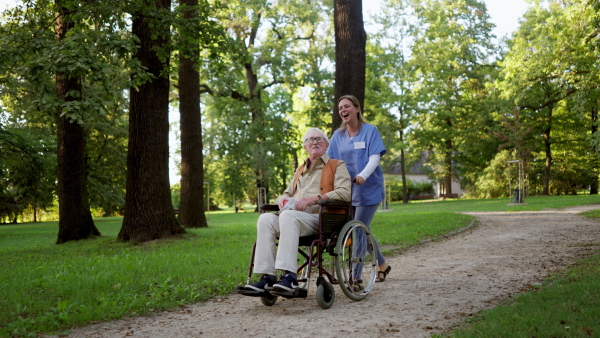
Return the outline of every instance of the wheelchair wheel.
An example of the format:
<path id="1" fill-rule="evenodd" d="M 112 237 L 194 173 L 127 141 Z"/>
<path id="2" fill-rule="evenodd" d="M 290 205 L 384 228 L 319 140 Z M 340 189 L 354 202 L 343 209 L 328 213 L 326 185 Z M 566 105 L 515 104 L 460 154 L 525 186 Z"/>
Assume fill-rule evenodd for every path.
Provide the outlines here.
<path id="1" fill-rule="evenodd" d="M 332 284 L 328 281 L 322 278 L 322 281 L 318 284 L 316 292 L 316 296 L 317 302 L 320 307 L 324 309 L 329 309 L 333 305 L 335 298 L 335 293 Z"/>
<path id="2" fill-rule="evenodd" d="M 267 295 L 269 296 L 260 297 L 261 302 L 266 306 L 273 306 L 276 302 L 278 297 L 273 295 Z"/>
<path id="3" fill-rule="evenodd" d="M 377 275 L 378 268 L 377 253 L 377 244 L 370 230 L 360 221 L 354 220 L 345 224 L 339 235 L 336 246 L 335 266 L 340 287 L 345 295 L 349 298 L 356 301 L 364 299 L 370 292 L 374 286 Z"/>

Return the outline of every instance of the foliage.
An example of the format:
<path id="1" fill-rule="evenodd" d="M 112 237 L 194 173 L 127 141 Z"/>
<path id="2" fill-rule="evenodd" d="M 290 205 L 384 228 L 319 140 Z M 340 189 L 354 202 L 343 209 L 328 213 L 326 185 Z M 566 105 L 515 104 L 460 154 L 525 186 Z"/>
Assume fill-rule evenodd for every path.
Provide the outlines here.
<path id="1" fill-rule="evenodd" d="M 366 120 L 378 126 L 388 153 L 381 159 L 383 168 L 396 161 L 401 150 L 410 151 L 407 140 L 412 132 L 411 121 L 418 104 L 412 95 L 413 83 L 409 81 L 409 74 L 411 70 L 408 62 L 410 58 L 409 44 L 411 40 L 409 21 L 411 17 L 410 9 L 405 7 L 402 2 L 390 1 L 376 18 L 376 23 L 384 28 L 373 34 L 367 45 L 367 61 L 366 88 L 364 113 Z"/>
<path id="2" fill-rule="evenodd" d="M 521 120 L 526 122 L 533 131 L 528 135 L 538 141 L 538 146 L 534 149 L 545 161 L 541 193 L 550 194 L 551 178 L 555 176 L 552 167 L 557 143 L 567 144 L 563 139 L 584 134 L 581 130 L 592 131 L 593 119 L 588 119 L 587 123 L 581 123 L 585 120 L 579 115 L 585 112 L 580 109 L 563 110 L 565 100 L 580 92 L 586 93 L 579 97 L 587 104 L 586 94 L 592 94 L 596 91 L 598 75 L 598 60 L 594 45 L 597 40 L 597 27 L 593 23 L 597 15 L 590 2 L 568 1 L 549 1 L 547 6 L 537 3 L 528 10 L 517 33 L 510 43 L 510 50 L 502 62 L 503 68 L 498 86 L 502 91 L 503 97 L 511 101 L 519 111 Z M 557 138 L 554 133 L 555 128 L 561 126 L 561 122 L 566 122 L 572 125 L 583 126 L 566 134 L 559 132 Z M 598 103 L 597 95 L 590 95 L 595 99 L 587 109 L 597 110 Z M 560 191 L 565 191 L 565 183 L 559 183 Z M 524 153 L 522 159 L 529 162 L 528 153 Z M 566 184 L 569 185 L 580 185 L 580 181 Z M 588 152 L 593 148 L 588 144 Z"/>
<path id="3" fill-rule="evenodd" d="M 483 171 L 482 175 L 479 176 L 474 188 L 470 193 L 471 196 L 479 198 L 494 198 L 510 196 L 509 187 L 511 179 L 513 179 L 512 185 L 515 186 L 515 178 L 514 167 L 511 174 L 511 167 L 508 161 L 513 160 L 512 154 L 507 150 L 501 150 Z"/>
<path id="4" fill-rule="evenodd" d="M 0 125 L 0 166 L 0 222 L 15 221 L 26 209 L 31 208 L 36 212 L 52 205 L 55 189 L 54 174 L 55 164 L 54 139 L 39 129 L 36 134 L 32 134 L 33 129 L 17 128 L 5 129 Z"/>
<path id="5" fill-rule="evenodd" d="M 326 35 L 319 29 L 326 21 L 321 12 L 329 6 L 323 2 L 305 3 L 289 1 L 266 2 L 262 1 L 245 1 L 242 6 L 233 1 L 219 16 L 221 25 L 227 29 L 231 48 L 228 53 L 221 54 L 218 64 L 206 57 L 201 73 L 204 91 L 210 94 L 203 103 L 206 107 L 204 113 L 203 133 L 210 142 L 206 142 L 206 175 L 213 183 L 216 198 L 232 206 L 238 200 L 245 199 L 257 202 L 257 188 L 266 188 L 267 199 L 273 199 L 281 193 L 289 182 L 299 155 L 298 136 L 302 131 L 292 124 L 293 111 L 307 107 L 297 108 L 293 106 L 295 93 L 322 98 L 328 90 L 321 87 L 314 88 L 311 79 L 319 81 L 325 76 L 320 73 L 327 60 L 327 55 L 315 55 L 320 46 L 326 46 Z M 320 109 L 322 102 L 314 102 L 307 111 L 313 111 L 307 121 L 316 122 L 321 118 L 317 113 L 324 113 Z M 307 119 L 300 119 L 300 126 Z"/>
<path id="6" fill-rule="evenodd" d="M 402 150 L 407 160 L 432 150 L 431 164 L 437 181 L 451 176 L 477 196 L 504 196 L 508 182 L 501 183 L 503 150 L 524 161 L 530 193 L 571 194 L 598 186 L 600 135 L 596 132 L 600 92 L 598 88 L 599 6 L 595 1 L 532 1 L 518 31 L 506 42 L 495 41 L 486 6 L 477 0 L 439 1 L 386 0 L 374 23 L 379 28 L 368 36 L 364 116 L 379 128 L 388 152 L 381 160 L 384 168 L 398 159 Z M 162 11 L 164 21 L 173 27 L 172 34 L 181 34 L 162 53 L 171 50 L 188 56 L 200 44 L 199 69 L 201 76 L 205 174 L 215 204 L 239 205 L 243 201 L 257 201 L 257 187 L 265 187 L 270 201 L 284 190 L 296 166 L 304 157 L 298 138 L 309 127 L 316 126 L 328 131 L 331 118 L 334 82 L 333 1 L 325 0 L 306 2 L 291 1 L 237 0 L 228 2 L 200 1 L 192 18 L 182 17 L 185 6 L 173 5 L 173 15 Z M 63 44 L 56 44 L 54 2 L 46 0 L 20 1 L 2 15 L 0 27 L 0 90 L 2 129 L 36 135 L 46 148 L 43 173 L 53 173 L 54 111 L 61 102 L 54 95 L 54 73 L 65 70 L 82 77 L 83 97 L 66 105 L 66 115 L 83 124 L 86 132 L 87 174 L 91 208 L 103 208 L 107 215 L 122 211 L 125 191 L 128 89 L 150 79 L 130 57 L 139 42 L 131 35 L 129 14 L 141 9 L 139 1 L 64 2 L 78 6 L 73 18 L 83 23 L 71 31 Z M 3 166 L 27 166 L 27 160 L 17 163 L 14 153 Z"/>
<path id="7" fill-rule="evenodd" d="M 434 188 L 432 182 L 415 182 L 411 180 L 407 180 L 407 192 L 409 196 L 409 200 L 423 196 L 433 196 L 434 192 Z M 403 200 L 403 186 L 401 181 L 393 179 L 386 182 L 388 183 L 387 187 L 390 191 L 390 197 L 393 202 Z"/>
<path id="8" fill-rule="evenodd" d="M 485 135 L 485 130 L 479 129 L 486 124 L 487 115 L 477 113 L 484 109 L 485 84 L 488 80 L 491 68 L 485 64 L 494 56 L 495 50 L 492 44 L 491 26 L 486 8 L 482 2 L 473 0 L 449 2 L 448 1 L 411 1 L 417 20 L 412 30 L 414 42 L 411 48 L 412 57 L 409 62 L 411 66 L 410 81 L 415 83 L 413 92 L 418 102 L 413 123 L 414 129 L 414 139 L 422 150 L 434 149 L 435 153 L 431 159 L 438 159 L 439 169 L 436 175 L 446 181 L 448 192 L 450 177 L 460 177 L 462 172 L 461 166 L 465 159 L 477 155 L 480 161 L 492 157 L 491 153 L 483 153 L 477 149 L 473 152 L 463 152 L 474 148 L 467 145 L 480 134 Z"/>
<path id="9" fill-rule="evenodd" d="M 123 9 L 111 1 L 83 6 L 71 14 L 76 21 L 87 22 L 72 29 L 62 43 L 56 44 L 53 30 L 54 6 L 50 1 L 28 1 L 5 12 L 0 30 L 3 37 L 0 56 L 3 72 L 0 76 L 2 103 L 7 124 L 37 134 L 36 130 L 44 130 L 45 134 L 55 133 L 55 111 L 62 103 L 55 95 L 53 82 L 56 72 L 67 72 L 82 78 L 83 93 L 79 100 L 64 104 L 63 114 L 84 125 L 87 137 L 86 151 L 88 187 L 91 207 L 102 207 L 108 215 L 122 208 L 124 203 L 125 159 L 127 132 L 126 117 L 127 98 L 123 88 L 127 88 L 129 75 L 126 68 L 134 69 L 138 66 L 124 58 L 134 49 L 134 41 L 124 30 Z M 53 172 L 57 164 L 48 162 L 46 171 Z"/>

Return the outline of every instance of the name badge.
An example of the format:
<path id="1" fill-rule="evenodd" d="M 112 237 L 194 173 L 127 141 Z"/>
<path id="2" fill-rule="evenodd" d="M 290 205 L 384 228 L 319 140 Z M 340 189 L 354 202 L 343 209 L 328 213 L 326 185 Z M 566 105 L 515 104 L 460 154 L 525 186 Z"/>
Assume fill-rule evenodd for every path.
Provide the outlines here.
<path id="1" fill-rule="evenodd" d="M 354 145 L 354 149 L 365 149 L 366 145 L 365 147 L 365 142 L 355 142 Z"/>

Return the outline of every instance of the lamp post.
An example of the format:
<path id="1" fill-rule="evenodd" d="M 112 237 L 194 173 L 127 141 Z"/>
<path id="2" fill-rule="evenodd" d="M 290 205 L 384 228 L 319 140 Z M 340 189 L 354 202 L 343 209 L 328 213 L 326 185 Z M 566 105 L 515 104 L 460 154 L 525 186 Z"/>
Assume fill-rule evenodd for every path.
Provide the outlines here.
<path id="1" fill-rule="evenodd" d="M 523 175 L 523 162 L 520 160 L 510 160 L 512 161 L 508 161 L 509 165 L 514 163 L 516 168 L 516 172 L 517 186 L 515 189 L 514 194 L 514 203 L 523 203 L 524 184 Z M 510 176 L 509 178 L 509 196 L 510 194 L 511 187 L 510 180 Z"/>

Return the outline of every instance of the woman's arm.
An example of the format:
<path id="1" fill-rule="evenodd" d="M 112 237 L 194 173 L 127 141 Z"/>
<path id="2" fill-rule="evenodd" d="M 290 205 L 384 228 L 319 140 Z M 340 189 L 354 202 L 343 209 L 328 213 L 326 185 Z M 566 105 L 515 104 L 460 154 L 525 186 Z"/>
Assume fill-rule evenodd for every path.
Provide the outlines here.
<path id="1" fill-rule="evenodd" d="M 358 185 L 362 185 L 374 171 L 378 166 L 380 162 L 380 155 L 378 154 L 374 154 L 369 157 L 369 160 L 367 164 L 363 170 L 359 173 L 355 179 Z M 358 177 L 362 177 L 362 182 L 358 178 Z"/>

